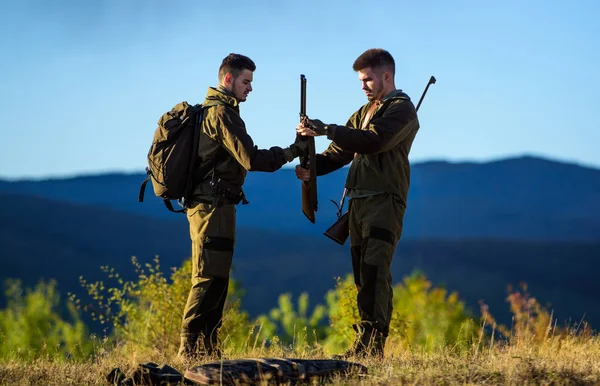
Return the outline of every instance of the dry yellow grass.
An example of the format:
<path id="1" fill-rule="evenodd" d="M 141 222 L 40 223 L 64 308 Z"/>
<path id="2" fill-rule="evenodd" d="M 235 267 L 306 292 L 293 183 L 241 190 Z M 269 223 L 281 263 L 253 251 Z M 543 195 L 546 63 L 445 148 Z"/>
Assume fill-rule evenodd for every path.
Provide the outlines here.
<path id="1" fill-rule="evenodd" d="M 414 350 L 408 351 L 400 344 L 390 343 L 386 349 L 386 357 L 383 361 L 371 360 L 356 360 L 368 367 L 368 375 L 333 380 L 333 385 L 469 385 L 473 384 L 498 385 L 600 385 L 600 338 L 596 335 L 581 336 L 551 337 L 540 343 L 517 342 L 510 345 L 490 342 L 474 346 L 466 352 L 458 353 L 448 349 L 427 353 Z M 106 377 L 112 368 L 119 367 L 128 375 L 139 363 L 151 361 L 159 364 L 166 363 L 181 371 L 196 363 L 184 363 L 175 357 L 175 353 L 142 352 L 130 345 L 125 345 L 116 350 L 107 351 L 100 355 L 92 362 L 60 362 L 47 359 L 39 359 L 28 363 L 17 360 L 6 360 L 0 364 L 0 385 L 108 385 Z M 243 357 L 325 357 L 316 350 L 307 349 L 286 351 L 279 347 L 270 349 L 256 348 L 246 353 Z M 243 356 L 235 354 L 234 358 Z"/>

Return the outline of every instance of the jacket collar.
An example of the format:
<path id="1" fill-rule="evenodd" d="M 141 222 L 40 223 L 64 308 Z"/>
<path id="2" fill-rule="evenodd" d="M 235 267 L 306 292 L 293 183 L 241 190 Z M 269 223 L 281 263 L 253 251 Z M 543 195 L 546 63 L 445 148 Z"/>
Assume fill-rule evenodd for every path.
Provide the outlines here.
<path id="1" fill-rule="evenodd" d="M 406 96 L 401 89 L 397 89 L 395 90 L 394 90 L 389 93 L 382 98 L 382 102 L 384 102 L 389 99 L 395 98 L 403 96 Z"/>
<path id="2" fill-rule="evenodd" d="M 237 109 L 240 103 L 231 95 L 229 95 L 219 89 L 213 87 L 209 87 L 207 92 L 205 105 L 208 102 L 212 102 L 217 101 L 225 103 Z"/>

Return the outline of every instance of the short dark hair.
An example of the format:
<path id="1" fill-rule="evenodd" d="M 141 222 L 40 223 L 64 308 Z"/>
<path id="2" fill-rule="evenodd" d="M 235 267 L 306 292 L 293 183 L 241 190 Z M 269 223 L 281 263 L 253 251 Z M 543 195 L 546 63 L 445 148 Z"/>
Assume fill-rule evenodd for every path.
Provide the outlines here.
<path id="1" fill-rule="evenodd" d="M 390 71 L 393 75 L 395 72 L 395 62 L 391 54 L 387 51 L 383 49 L 379 48 L 373 48 L 367 50 L 358 57 L 355 61 L 353 65 L 353 70 L 358 71 L 362 70 L 368 67 L 375 69 L 379 69 L 384 68 Z"/>
<path id="2" fill-rule="evenodd" d="M 218 75 L 219 80 L 222 80 L 226 73 L 231 73 L 235 79 L 244 69 L 255 71 L 256 67 L 255 63 L 248 57 L 240 54 L 231 53 L 226 57 L 224 58 L 220 67 Z"/>

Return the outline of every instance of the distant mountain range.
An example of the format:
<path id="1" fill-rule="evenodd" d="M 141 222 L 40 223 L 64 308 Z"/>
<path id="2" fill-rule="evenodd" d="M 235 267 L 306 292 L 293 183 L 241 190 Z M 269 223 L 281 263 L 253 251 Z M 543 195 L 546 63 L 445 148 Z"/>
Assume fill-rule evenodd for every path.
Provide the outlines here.
<path id="1" fill-rule="evenodd" d="M 560 321 L 584 319 L 600 326 L 600 286 L 595 279 L 600 263 L 600 170 L 530 157 L 523 157 L 486 163 L 425 162 L 414 165 L 403 238 L 392 266 L 395 281 L 417 268 L 422 271 L 435 283 L 457 292 L 477 312 L 477 300 L 481 299 L 490 304 L 493 313 L 508 322 L 508 305 L 504 302 L 507 285 L 528 282 L 531 293 L 543 303 L 550 303 Z M 79 275 L 91 280 L 107 278 L 99 269 L 100 264 L 114 267 L 126 277 L 132 278 L 131 255 L 146 263 L 159 254 L 163 269 L 179 265 L 189 256 L 190 242 L 184 215 L 169 213 L 148 186 L 145 203 L 136 203 L 139 186 L 145 176 L 141 174 L 112 174 L 32 181 L 0 182 L 0 197 L 4 203 L 0 208 L 0 280 L 16 276 L 31 286 L 40 278 L 58 278 L 60 292 L 80 291 Z M 275 173 L 249 173 L 246 190 L 251 203 L 238 209 L 238 238 L 234 263 L 234 277 L 240 280 L 247 293 L 242 306 L 255 315 L 275 307 L 277 294 L 309 292 L 312 305 L 323 300 L 324 293 L 335 285 L 334 277 L 351 272 L 348 245 L 340 247 L 320 234 L 335 220 L 335 208 L 327 199 L 339 199 L 345 176 L 345 169 L 319 179 L 320 206 L 316 224 L 309 223 L 300 212 L 300 186 L 292 170 L 285 169 Z"/>
<path id="2" fill-rule="evenodd" d="M 426 162 L 413 165 L 411 182 L 403 238 L 448 238 L 453 239 L 482 237 L 500 239 L 568 241 L 600 241 L 600 170 L 533 157 L 522 157 L 483 163 L 471 163 Z M 297 232 L 319 235 L 335 220 L 336 209 L 329 199 L 339 201 L 343 189 L 347 168 L 319 178 L 319 207 L 316 224 L 309 223 L 300 211 L 300 183 L 290 168 L 273 173 L 249 173 L 245 188 L 251 204 L 238 207 L 238 225 L 245 228 Z M 167 212 L 160 200 L 153 195 L 151 186 L 147 186 L 146 203 L 136 202 L 141 182 L 145 179 L 145 174 L 109 174 L 60 179 L 9 182 L 0 180 L 0 192 L 24 194 L 73 203 L 111 208 L 126 213 L 138 214 L 153 218 L 182 220 L 184 216 Z"/>

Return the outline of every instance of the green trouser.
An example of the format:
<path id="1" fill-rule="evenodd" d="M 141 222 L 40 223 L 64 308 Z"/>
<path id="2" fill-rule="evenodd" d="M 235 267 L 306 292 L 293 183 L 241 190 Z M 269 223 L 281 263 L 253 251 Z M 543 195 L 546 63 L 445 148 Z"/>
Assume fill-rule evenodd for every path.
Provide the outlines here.
<path id="1" fill-rule="evenodd" d="M 392 301 L 393 293 L 390 267 L 395 250 L 401 236 L 405 207 L 397 196 L 385 193 L 361 198 L 352 198 L 349 203 L 349 223 L 352 263 L 355 281 L 358 291 L 357 301 L 361 323 L 365 326 L 379 331 L 385 338 L 388 334 L 392 311 Z"/>
<path id="2" fill-rule="evenodd" d="M 187 215 L 190 227 L 190 235 L 192 243 L 192 271 L 191 288 L 183 314 L 180 352 L 195 351 L 204 348 L 211 354 L 211 349 L 216 346 L 218 330 L 221 326 L 224 306 L 228 290 L 229 277 L 235 242 L 235 228 L 236 210 L 235 205 L 216 206 L 208 203 L 201 203 L 188 210 Z M 199 338 L 203 341 L 204 347 L 196 347 Z"/>

